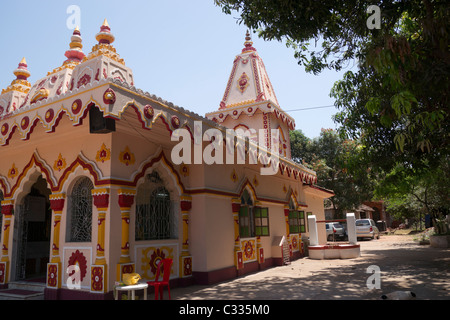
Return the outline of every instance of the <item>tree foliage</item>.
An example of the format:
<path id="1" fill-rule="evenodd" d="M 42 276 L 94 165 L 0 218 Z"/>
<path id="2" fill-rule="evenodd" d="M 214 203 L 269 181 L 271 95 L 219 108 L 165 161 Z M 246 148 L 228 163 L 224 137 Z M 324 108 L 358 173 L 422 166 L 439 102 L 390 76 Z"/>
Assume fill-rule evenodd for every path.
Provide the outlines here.
<path id="1" fill-rule="evenodd" d="M 444 169 L 449 160 L 450 124 L 449 96 L 450 92 L 450 7 L 447 0 L 384 0 L 376 3 L 372 1 L 328 0 L 313 1 L 287 0 L 214 0 L 226 14 L 238 13 L 238 22 L 258 32 L 263 39 L 283 41 L 294 50 L 294 56 L 306 71 L 317 74 L 326 69 L 340 70 L 355 62 L 357 67 L 346 72 L 342 80 L 335 84 L 330 95 L 335 98 L 339 112 L 333 119 L 340 125 L 339 132 L 343 140 L 358 141 L 357 157 L 350 158 L 359 176 L 360 168 L 370 168 L 369 178 L 379 184 L 378 190 L 385 188 L 386 192 L 377 192 L 378 196 L 389 199 L 391 204 L 414 199 L 420 210 L 429 210 L 435 214 L 448 211 L 448 194 L 440 196 L 449 189 L 442 187 L 450 185 L 450 178 Z M 367 13 L 368 6 L 377 4 L 381 13 L 381 29 L 369 29 L 367 23 L 371 13 Z M 324 161 L 329 168 L 333 168 L 329 158 Z M 301 155 L 295 156 L 299 159 L 303 159 Z"/>
<path id="2" fill-rule="evenodd" d="M 354 141 L 342 139 L 337 132 L 331 129 L 322 129 L 320 136 L 313 139 L 309 139 L 299 130 L 290 132 L 293 160 L 299 162 L 308 167 L 316 171 L 318 177 L 319 185 L 323 187 L 334 191 L 335 195 L 330 200 L 330 205 L 335 209 L 338 216 L 342 216 L 345 211 L 354 209 L 359 206 L 362 202 L 371 198 L 371 194 L 373 187 L 372 181 L 368 179 L 368 171 L 364 168 L 359 167 L 357 160 L 359 156 L 360 146 Z"/>
<path id="3" fill-rule="evenodd" d="M 226 14 L 239 13 L 238 22 L 258 31 L 260 37 L 266 40 L 285 41 L 287 45 L 294 48 L 294 55 L 307 71 L 317 74 L 326 68 L 340 70 L 351 62 L 358 61 L 358 71 L 348 71 L 343 80 L 335 85 L 332 94 L 337 100 L 336 104 L 342 111 L 334 119 L 342 125 L 340 132 L 349 138 L 359 140 L 366 148 L 367 156 L 373 156 L 372 167 L 376 170 L 379 157 L 387 157 L 391 162 L 384 161 L 382 165 L 394 168 L 397 162 L 406 162 L 417 166 L 423 163 L 423 159 L 438 160 L 442 154 L 448 154 L 450 137 L 449 110 L 450 75 L 449 28 L 450 7 L 446 1 L 435 0 L 383 1 L 378 4 L 381 11 L 381 29 L 369 29 L 366 22 L 371 15 L 366 10 L 374 1 L 327 0 L 313 1 L 283 0 L 214 0 Z"/>

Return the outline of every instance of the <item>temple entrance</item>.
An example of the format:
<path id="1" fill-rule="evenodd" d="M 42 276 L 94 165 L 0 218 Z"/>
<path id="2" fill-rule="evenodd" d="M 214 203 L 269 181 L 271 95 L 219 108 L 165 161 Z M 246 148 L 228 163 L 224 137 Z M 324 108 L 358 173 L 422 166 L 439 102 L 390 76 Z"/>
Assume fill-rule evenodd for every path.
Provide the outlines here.
<path id="1" fill-rule="evenodd" d="M 50 205 L 49 196 L 51 192 L 47 187 L 46 181 L 40 175 L 38 179 L 31 189 L 30 193 L 26 195 L 22 202 L 18 207 L 15 216 L 14 230 L 15 264 L 15 270 L 12 275 L 15 276 L 16 281 L 30 280 L 40 282 L 45 280 L 47 263 L 49 263 L 51 230 L 51 219 L 52 215 Z"/>

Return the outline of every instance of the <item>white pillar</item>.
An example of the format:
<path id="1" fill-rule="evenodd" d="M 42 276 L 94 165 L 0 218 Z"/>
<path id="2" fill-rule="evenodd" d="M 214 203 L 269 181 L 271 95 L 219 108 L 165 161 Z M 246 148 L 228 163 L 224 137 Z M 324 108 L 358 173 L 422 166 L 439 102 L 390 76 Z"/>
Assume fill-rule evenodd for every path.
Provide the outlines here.
<path id="1" fill-rule="evenodd" d="M 308 217 L 309 235 L 310 241 L 309 245 L 312 246 L 317 246 L 319 245 L 317 228 L 316 217 L 315 215 L 309 215 Z"/>
<path id="2" fill-rule="evenodd" d="M 356 228 L 355 221 L 355 214 L 353 213 L 347 213 L 347 226 L 348 240 L 350 244 L 357 244 Z"/>

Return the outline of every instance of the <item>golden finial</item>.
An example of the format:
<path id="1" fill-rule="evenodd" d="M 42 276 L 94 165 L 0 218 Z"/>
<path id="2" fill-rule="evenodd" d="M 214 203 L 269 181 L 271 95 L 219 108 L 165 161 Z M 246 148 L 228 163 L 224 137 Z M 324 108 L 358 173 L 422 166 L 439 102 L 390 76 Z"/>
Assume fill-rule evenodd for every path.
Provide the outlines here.
<path id="1" fill-rule="evenodd" d="M 25 57 L 24 56 L 20 63 L 21 64 L 27 64 Z"/>
<path id="2" fill-rule="evenodd" d="M 105 19 L 102 26 L 110 27 L 109 26 L 109 25 L 107 20 L 105 17 Z"/>

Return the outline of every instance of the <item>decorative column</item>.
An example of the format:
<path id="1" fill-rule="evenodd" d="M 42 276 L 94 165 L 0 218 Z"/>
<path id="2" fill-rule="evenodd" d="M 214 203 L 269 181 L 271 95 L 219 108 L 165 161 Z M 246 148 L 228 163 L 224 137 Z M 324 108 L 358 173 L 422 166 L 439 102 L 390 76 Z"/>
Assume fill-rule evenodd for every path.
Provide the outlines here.
<path id="1" fill-rule="evenodd" d="M 124 273 L 130 273 L 134 272 L 135 264 L 131 262 L 129 250 L 130 250 L 129 236 L 130 216 L 130 211 L 133 204 L 136 193 L 136 190 L 126 189 L 118 189 L 118 202 L 120 207 L 121 213 L 121 227 L 121 255 L 119 259 L 119 263 L 117 267 L 117 281 L 121 281 L 122 275 Z"/>
<path id="2" fill-rule="evenodd" d="M 50 205 L 53 212 L 53 226 L 52 233 L 53 237 L 50 263 L 47 264 L 47 287 L 50 288 L 57 289 L 61 288 L 61 262 L 59 249 L 60 247 L 60 229 L 62 214 L 64 208 L 66 196 L 63 192 L 60 194 L 53 194 L 49 195 Z"/>
<path id="3" fill-rule="evenodd" d="M 232 211 L 234 223 L 234 249 L 235 265 L 237 270 L 243 269 L 244 264 L 243 261 L 243 253 L 241 249 L 240 239 L 239 224 L 239 215 L 241 203 L 241 200 L 238 198 L 232 198 Z"/>
<path id="4" fill-rule="evenodd" d="M 257 258 L 258 262 L 260 265 L 264 263 L 264 250 L 261 243 L 261 236 L 257 236 L 256 239 L 256 244 Z M 260 208 L 262 207 L 260 202 L 256 200 L 255 205 L 255 210 L 256 208 Z"/>
<path id="5" fill-rule="evenodd" d="M 286 239 L 289 239 L 290 237 L 289 217 L 290 212 L 289 205 L 285 205 L 284 208 L 285 221 L 286 231 Z"/>
<path id="6" fill-rule="evenodd" d="M 290 231 L 290 227 L 289 220 L 290 210 L 289 205 L 285 205 L 284 207 L 284 211 L 286 227 L 286 241 L 288 242 L 290 258 L 293 254 L 293 249 L 291 236 Z"/>
<path id="7" fill-rule="evenodd" d="M 96 189 L 92 190 L 93 202 L 96 207 L 98 211 L 98 229 L 97 244 L 95 265 L 106 265 L 105 252 L 105 225 L 106 215 L 109 205 L 110 189 L 104 188 L 106 189 Z"/>
<path id="8" fill-rule="evenodd" d="M 105 232 L 106 216 L 109 205 L 110 189 L 106 188 L 101 189 L 96 189 L 92 190 L 93 202 L 98 211 L 97 228 L 97 238 L 96 257 L 94 265 L 91 266 L 91 292 L 102 293 L 107 292 L 107 265 L 105 257 Z"/>
<path id="9" fill-rule="evenodd" d="M 53 220 L 53 235 L 52 252 L 52 256 L 50 261 L 53 263 L 61 263 L 59 252 L 60 242 L 60 228 L 62 213 L 64 207 L 66 195 L 62 193 L 63 194 L 53 194 L 49 196 L 51 208 L 53 212 L 54 219 Z"/>
<path id="10" fill-rule="evenodd" d="M 189 213 L 191 209 L 192 205 L 192 197 L 184 194 L 181 198 L 180 207 L 181 209 L 183 237 L 182 248 L 180 258 L 180 268 L 179 273 L 181 278 L 192 276 L 192 257 L 189 251 Z"/>
<path id="11" fill-rule="evenodd" d="M 3 217 L 2 244 L 2 255 L 0 261 L 0 286 L 4 285 L 8 282 L 9 262 L 9 250 L 8 252 L 9 244 L 9 237 L 11 221 L 13 213 L 14 205 L 14 200 L 6 200 L 1 202 L 2 211 Z"/>

